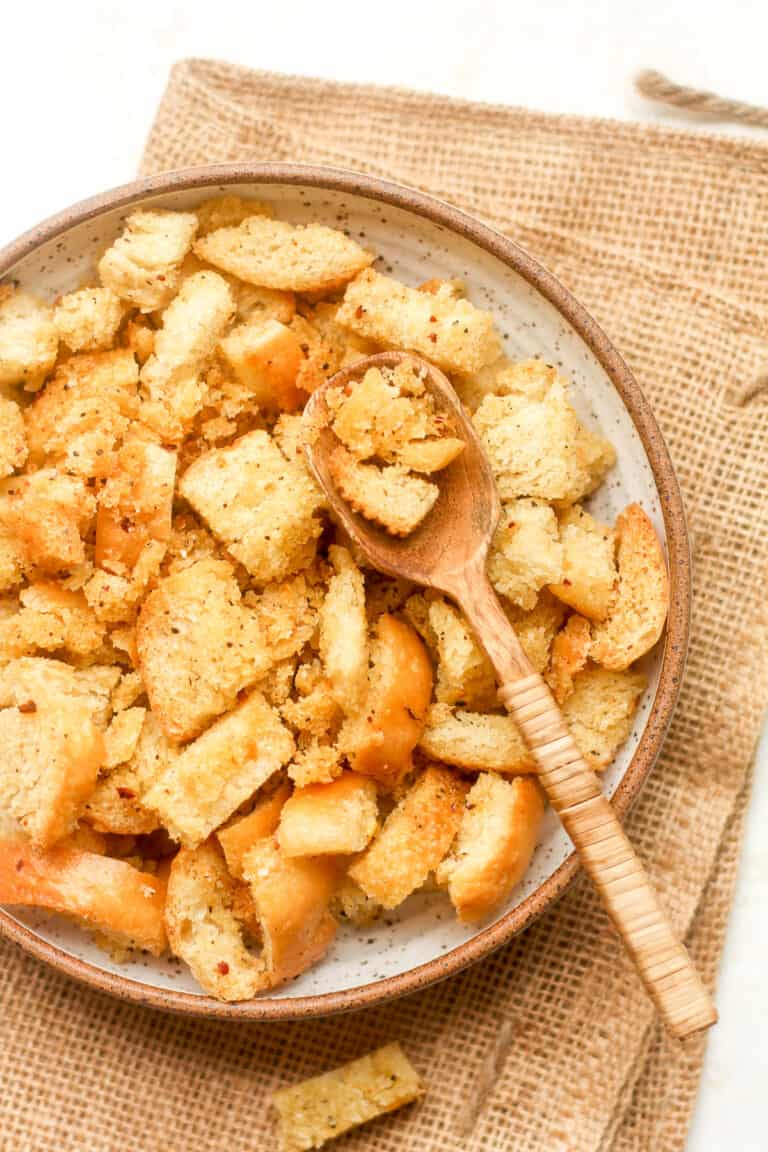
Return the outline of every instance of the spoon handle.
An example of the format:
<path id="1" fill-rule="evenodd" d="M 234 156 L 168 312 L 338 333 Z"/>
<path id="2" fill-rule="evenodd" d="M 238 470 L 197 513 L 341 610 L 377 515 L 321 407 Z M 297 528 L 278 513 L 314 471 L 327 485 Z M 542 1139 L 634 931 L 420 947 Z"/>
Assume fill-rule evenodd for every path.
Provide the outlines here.
<path id="1" fill-rule="evenodd" d="M 537 763 L 540 782 L 577 851 L 658 1010 L 672 1034 L 681 1039 L 715 1024 L 717 1011 L 685 947 L 675 934 L 646 872 L 593 771 L 584 760 L 547 685 L 531 665 L 483 572 L 467 580 L 454 593 L 492 661 L 500 682 L 499 696 L 519 726 Z"/>

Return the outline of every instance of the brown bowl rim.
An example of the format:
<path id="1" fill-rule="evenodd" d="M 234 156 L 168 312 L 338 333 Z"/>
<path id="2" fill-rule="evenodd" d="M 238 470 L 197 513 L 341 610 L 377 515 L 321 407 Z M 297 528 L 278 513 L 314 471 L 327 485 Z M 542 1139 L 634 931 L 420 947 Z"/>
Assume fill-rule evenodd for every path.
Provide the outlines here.
<path id="1" fill-rule="evenodd" d="M 79 202 L 42 222 L 0 250 L 0 279 L 21 259 L 66 230 L 108 210 L 129 206 L 148 196 L 236 183 L 302 185 L 359 195 L 409 211 L 466 238 L 513 269 L 553 304 L 594 354 L 618 392 L 641 439 L 657 486 L 664 521 L 671 587 L 670 608 L 657 691 L 638 746 L 611 800 L 617 813 L 623 819 L 642 788 L 658 756 L 677 701 L 685 663 L 690 621 L 691 563 L 683 500 L 667 448 L 649 405 L 632 373 L 605 333 L 570 292 L 552 273 L 506 236 L 467 213 L 429 194 L 385 179 L 344 169 L 310 164 L 268 163 L 237 163 L 194 167 L 166 172 L 132 182 Z M 127 1001 L 200 1017 L 236 1020 L 290 1020 L 329 1015 L 374 1005 L 422 989 L 482 959 L 527 927 L 567 889 L 581 868 L 575 853 L 571 853 L 549 878 L 514 909 L 455 949 L 405 972 L 343 991 L 292 998 L 263 998 L 232 1004 L 185 992 L 146 986 L 128 977 L 110 973 L 43 940 L 0 907 L 0 934 L 71 978 Z"/>

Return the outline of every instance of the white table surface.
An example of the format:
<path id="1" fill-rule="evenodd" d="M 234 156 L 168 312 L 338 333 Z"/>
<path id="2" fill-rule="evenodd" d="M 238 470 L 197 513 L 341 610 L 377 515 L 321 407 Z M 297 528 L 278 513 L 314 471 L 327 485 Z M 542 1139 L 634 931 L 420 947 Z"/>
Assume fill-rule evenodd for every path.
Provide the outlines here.
<path id="1" fill-rule="evenodd" d="M 67 204 L 132 178 L 171 64 L 182 56 L 214 56 L 261 68 L 348 80 L 398 84 L 476 99 L 523 105 L 550 111 L 685 123 L 649 107 L 631 92 L 631 76 L 641 68 L 656 67 L 680 82 L 711 87 L 723 94 L 768 104 L 765 58 L 768 12 L 765 1 L 648 0 L 540 0 L 527 4 L 495 0 L 388 0 L 380 10 L 366 2 L 213 3 L 188 0 L 70 1 L 66 4 L 18 2 L 4 14 L 0 99 L 3 145 L 0 244 Z M 721 1022 L 711 1037 L 698 1107 L 689 1142 L 688 1152 L 755 1152 L 768 1146 L 763 1117 L 768 1070 L 768 985 L 763 977 L 768 935 L 768 735 L 758 760 L 757 781 L 718 993 Z"/>

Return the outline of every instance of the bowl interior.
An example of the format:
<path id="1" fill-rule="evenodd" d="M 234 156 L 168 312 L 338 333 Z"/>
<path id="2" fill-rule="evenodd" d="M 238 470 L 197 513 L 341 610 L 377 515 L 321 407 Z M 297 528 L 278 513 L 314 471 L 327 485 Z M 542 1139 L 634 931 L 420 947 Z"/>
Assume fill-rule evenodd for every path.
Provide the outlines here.
<path id="1" fill-rule="evenodd" d="M 639 501 L 650 515 L 663 540 L 664 528 L 659 495 L 647 454 L 626 407 L 601 364 L 578 333 L 535 287 L 474 241 L 409 210 L 347 191 L 302 184 L 223 183 L 220 190 L 273 202 L 280 216 L 294 222 L 319 221 L 348 230 L 356 240 L 380 253 L 376 267 L 414 285 L 432 276 L 464 278 L 473 302 L 492 311 L 503 334 L 505 351 L 511 358 L 538 357 L 556 365 L 574 383 L 574 403 L 585 422 L 609 436 L 618 451 L 618 464 L 589 505 L 596 515 L 611 521 L 629 501 Z M 458 923 L 442 895 L 418 895 L 409 899 L 400 909 L 365 930 L 342 929 L 331 953 L 317 966 L 272 996 L 280 1000 L 337 993 L 393 977 L 452 953 L 472 937 L 527 902 L 573 851 L 571 844 L 552 812 L 547 813 L 532 866 L 505 906 L 486 924 L 471 928 Z M 109 209 L 74 226 L 32 251 L 7 272 L 22 286 L 50 298 L 75 287 L 93 274 L 94 260 L 115 237 L 129 208 Z M 51 915 L 15 909 L 12 916 L 43 940 L 96 968 L 147 986 L 203 997 L 191 976 L 177 962 L 142 958 L 118 964 L 93 944 L 87 934 Z M 658 682 L 662 653 L 657 650 L 646 661 L 649 686 L 637 714 L 632 734 L 603 778 L 607 792 L 612 795 L 626 772 L 644 730 Z M 141 205 L 185 209 L 220 191 L 215 187 L 176 190 L 143 197 Z"/>

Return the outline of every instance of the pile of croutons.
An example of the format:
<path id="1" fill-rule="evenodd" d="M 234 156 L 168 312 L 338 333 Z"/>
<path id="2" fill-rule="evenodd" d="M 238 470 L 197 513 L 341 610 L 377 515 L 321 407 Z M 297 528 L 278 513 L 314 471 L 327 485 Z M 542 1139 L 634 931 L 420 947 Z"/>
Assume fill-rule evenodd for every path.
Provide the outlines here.
<path id="1" fill-rule="evenodd" d="M 8 283 L 0 292 L 0 903 L 45 907 L 77 918 L 112 950 L 170 951 L 186 962 L 205 991 L 224 1000 L 244 1000 L 290 979 L 321 958 L 344 920 L 366 924 L 427 884 L 443 887 L 461 919 L 479 921 L 501 906 L 529 865 L 544 808 L 533 763 L 513 722 L 501 708 L 491 667 L 457 608 L 444 599 L 365 569 L 329 520 L 324 498 L 303 461 L 301 409 L 309 393 L 343 366 L 384 348 L 416 351 L 448 373 L 471 412 L 493 465 L 504 510 L 489 562 L 490 576 L 535 668 L 546 676 L 588 763 L 604 768 L 629 733 L 646 680 L 633 664 L 660 638 L 667 607 L 667 570 L 646 513 L 630 505 L 613 527 L 597 522 L 581 505 L 615 461 L 611 445 L 579 422 L 563 379 L 543 362 L 512 363 L 503 356 L 492 316 L 476 308 L 452 280 L 407 287 L 373 270 L 374 257 L 344 233 L 316 224 L 300 227 L 275 219 L 266 205 L 225 196 L 186 212 L 136 211 L 101 258 L 92 282 L 50 305 Z M 433 428 L 427 421 L 410 435 L 413 450 L 394 464 L 407 481 L 429 455 Z"/>

